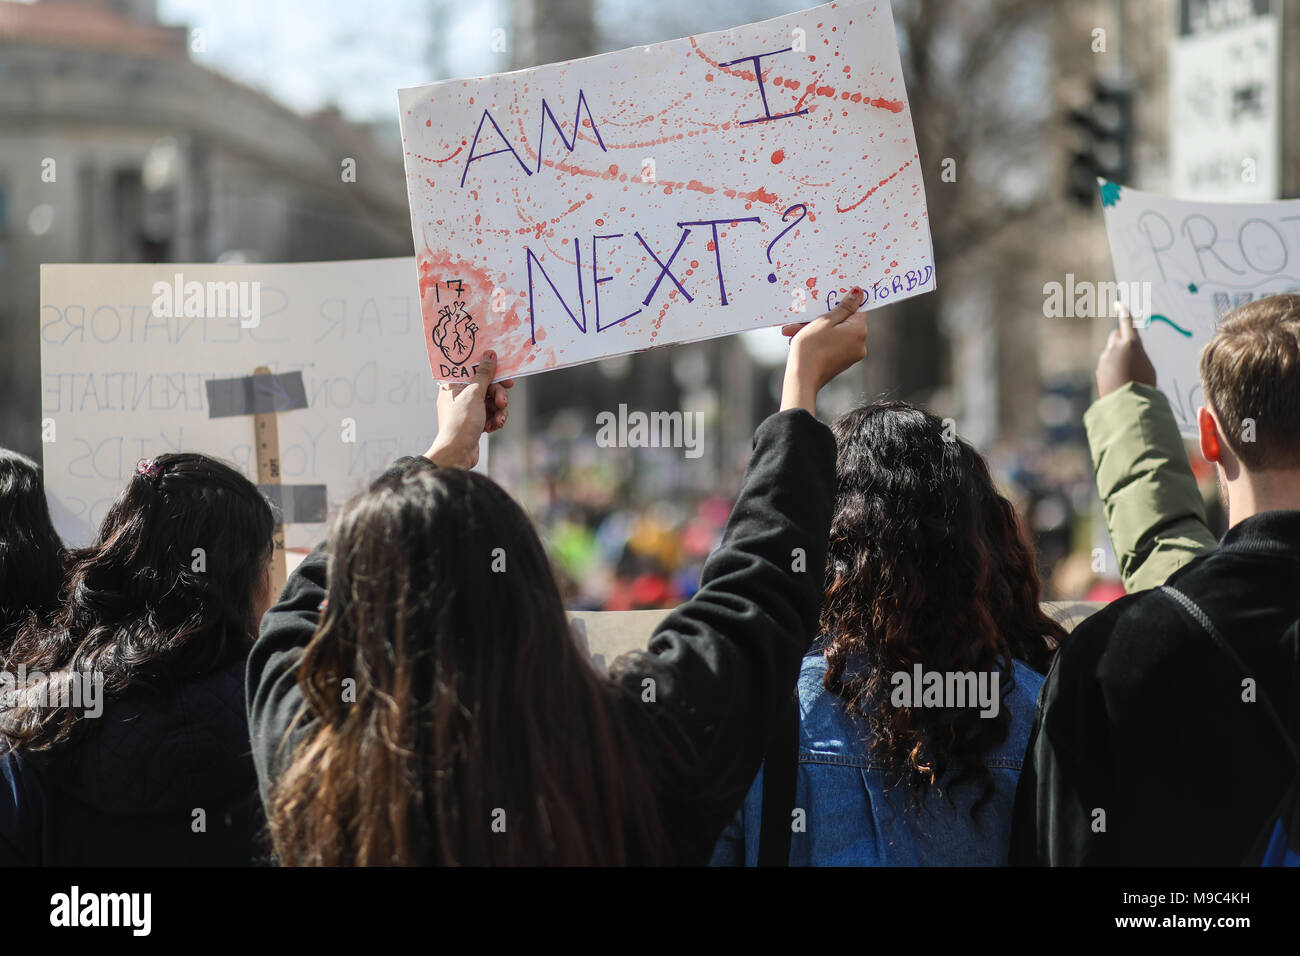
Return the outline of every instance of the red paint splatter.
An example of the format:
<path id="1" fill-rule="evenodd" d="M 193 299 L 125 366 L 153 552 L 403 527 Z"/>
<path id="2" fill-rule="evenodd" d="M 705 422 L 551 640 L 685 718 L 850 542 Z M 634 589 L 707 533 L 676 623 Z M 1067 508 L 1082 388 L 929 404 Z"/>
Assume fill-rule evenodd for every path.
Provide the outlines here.
<path id="1" fill-rule="evenodd" d="M 465 364 L 468 368 L 490 347 L 498 351 L 499 379 L 529 367 L 538 356 L 530 337 L 519 332 L 523 323 L 518 302 L 505 314 L 491 312 L 492 290 L 501 284 L 487 272 L 445 250 L 435 252 L 426 246 L 418 258 L 418 283 L 426 343 L 434 376 L 438 378 L 437 365 L 446 364 L 446 359 L 432 342 L 431 331 L 438 318 L 439 303 L 435 300 L 433 288 L 438 282 L 457 277 L 464 281 L 465 301 L 480 328 L 473 353 Z"/>
<path id="2" fill-rule="evenodd" d="M 771 154 L 771 162 L 774 164 L 779 164 L 786 158 L 783 149 L 779 149 Z"/>
<path id="3" fill-rule="evenodd" d="M 874 187 L 870 189 L 854 204 L 846 208 L 842 208 L 837 204 L 836 208 L 838 212 L 843 213 L 850 211 L 856 208 L 864 202 L 881 187 L 885 185 L 893 179 L 906 168 L 911 165 L 912 160 L 908 160 L 897 170 L 889 176 L 882 180 Z"/>
<path id="4" fill-rule="evenodd" d="M 763 187 L 759 187 L 751 192 L 738 194 L 740 198 L 754 202 L 767 203 L 771 204 L 778 202 L 778 195 L 769 192 Z"/>

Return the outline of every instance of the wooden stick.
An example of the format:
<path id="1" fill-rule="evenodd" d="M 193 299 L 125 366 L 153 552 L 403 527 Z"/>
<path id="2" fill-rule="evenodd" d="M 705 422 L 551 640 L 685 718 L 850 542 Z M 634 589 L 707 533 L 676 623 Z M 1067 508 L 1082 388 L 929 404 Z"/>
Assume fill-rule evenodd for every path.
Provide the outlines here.
<path id="1" fill-rule="evenodd" d="M 272 412 L 254 414 L 255 443 L 257 458 L 257 479 L 259 484 L 281 484 L 280 452 L 277 415 Z M 287 578 L 284 525 L 278 522 L 273 530 L 273 552 L 271 562 L 271 594 L 279 595 Z M 254 369 L 254 375 L 271 375 L 270 369 L 266 366 L 259 366 Z"/>

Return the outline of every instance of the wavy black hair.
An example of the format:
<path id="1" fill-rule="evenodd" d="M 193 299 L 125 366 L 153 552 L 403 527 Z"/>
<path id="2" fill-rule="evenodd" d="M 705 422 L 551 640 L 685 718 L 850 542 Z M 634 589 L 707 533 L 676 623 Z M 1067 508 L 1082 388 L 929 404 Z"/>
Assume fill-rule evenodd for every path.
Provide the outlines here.
<path id="1" fill-rule="evenodd" d="M 65 549 L 52 523 L 43 484 L 41 468 L 31 459 L 7 449 L 0 449 L 0 658 L 4 653 L 19 627 L 47 619 L 56 607 L 63 578 Z"/>
<path id="2" fill-rule="evenodd" d="M 164 691 L 186 679 L 224 667 L 246 653 L 256 632 L 255 603 L 271 552 L 274 521 L 269 503 L 246 477 L 228 465 L 198 453 L 162 454 L 146 471 L 133 475 L 108 512 L 92 545 L 71 552 L 63 598 L 50 623 L 20 629 L 10 649 L 5 667 L 12 674 L 20 665 L 49 678 L 77 673 L 102 675 L 105 696 L 111 699 L 145 688 Z M 0 720 L 0 730 L 14 749 L 21 752 L 49 751 L 79 735 L 86 723 L 72 706 L 38 706 L 20 701 Z"/>
<path id="3" fill-rule="evenodd" d="M 983 457 L 935 416 L 904 402 L 882 402 L 858 407 L 836 421 L 838 493 L 830 537 L 822 628 L 827 638 L 825 687 L 868 723 L 870 752 L 888 771 L 910 786 L 915 809 L 949 770 L 948 791 L 968 780 L 983 784 L 972 815 L 992 797 L 995 784 L 984 762 L 989 751 L 1007 738 L 1010 716 L 1004 707 L 996 717 L 982 718 L 977 708 L 894 707 L 889 690 L 891 675 L 920 663 L 927 672 L 999 672 L 1002 690 L 1013 685 L 1013 658 L 1045 673 L 1053 654 L 1067 632 L 1040 609 L 1040 583 L 1033 554 L 1011 504 L 997 492 Z"/>

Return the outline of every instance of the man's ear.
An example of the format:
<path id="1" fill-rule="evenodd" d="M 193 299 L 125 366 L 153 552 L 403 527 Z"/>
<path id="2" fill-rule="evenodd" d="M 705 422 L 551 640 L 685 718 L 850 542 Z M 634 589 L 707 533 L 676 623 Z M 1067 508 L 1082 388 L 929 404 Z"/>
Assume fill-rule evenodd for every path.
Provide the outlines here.
<path id="1" fill-rule="evenodd" d="M 1222 457 L 1221 436 L 1217 421 L 1211 411 L 1203 406 L 1198 408 L 1197 416 L 1198 420 L 1199 443 L 1202 456 L 1207 461 L 1213 463 L 1219 463 Z"/>

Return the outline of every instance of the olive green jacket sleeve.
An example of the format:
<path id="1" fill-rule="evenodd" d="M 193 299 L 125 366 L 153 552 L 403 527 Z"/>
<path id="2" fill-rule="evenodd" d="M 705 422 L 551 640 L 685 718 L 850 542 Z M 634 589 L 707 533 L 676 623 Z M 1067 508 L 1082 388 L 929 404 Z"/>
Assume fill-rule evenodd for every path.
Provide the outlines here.
<path id="1" fill-rule="evenodd" d="M 1102 500 L 1106 524 L 1126 589 L 1131 592 L 1159 586 L 1181 567 L 1218 546 L 1208 526 L 1205 508 L 1168 400 L 1157 388 L 1131 382 L 1095 402 L 1083 416 L 1098 489 Z"/>

